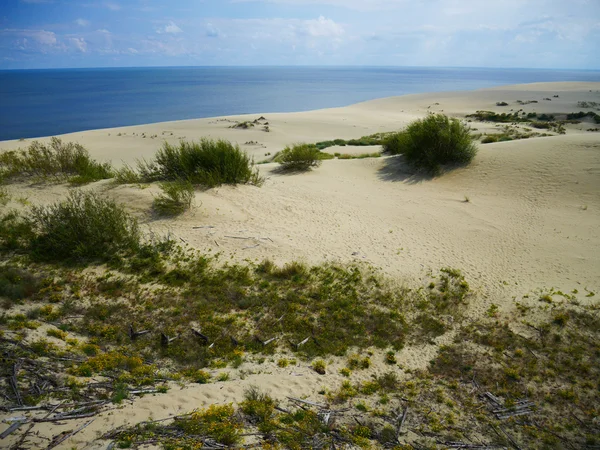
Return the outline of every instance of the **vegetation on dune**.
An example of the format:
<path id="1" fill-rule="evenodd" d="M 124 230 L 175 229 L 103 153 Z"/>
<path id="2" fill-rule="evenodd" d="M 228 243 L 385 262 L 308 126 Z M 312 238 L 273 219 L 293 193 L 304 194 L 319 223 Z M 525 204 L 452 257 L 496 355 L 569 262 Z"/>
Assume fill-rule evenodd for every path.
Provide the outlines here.
<path id="1" fill-rule="evenodd" d="M 122 182 L 145 182 L 186 180 L 191 183 L 211 187 L 226 184 L 251 184 L 260 185 L 263 181 L 248 155 L 237 146 L 223 140 L 202 139 L 198 142 L 188 142 L 182 141 L 176 146 L 166 143 L 157 153 L 154 159 L 149 161 L 139 161 L 137 165 L 137 171 L 130 167 L 123 168 L 117 174 L 116 180 Z"/>
<path id="2" fill-rule="evenodd" d="M 359 448 L 443 448 L 476 445 L 491 447 L 544 449 L 589 448 L 598 445 L 599 427 L 595 420 L 599 400 L 600 352 L 597 341 L 599 325 L 596 307 L 584 307 L 565 294 L 562 301 L 554 301 L 550 309 L 546 303 L 527 307 L 518 303 L 518 321 L 510 327 L 497 312 L 494 318 L 475 320 L 460 327 L 451 343 L 442 347 L 426 369 L 399 371 L 392 351 L 386 355 L 390 370 L 373 376 L 371 380 L 352 379 L 351 374 L 336 388 L 321 390 L 322 397 L 306 402 L 302 399 L 277 400 L 253 385 L 247 389 L 237 409 L 232 405 L 214 406 L 189 413 L 169 424 L 159 423 L 118 430 L 108 437 L 133 445 L 145 442 L 150 438 L 158 439 L 167 448 L 184 444 L 193 445 L 194 439 L 211 438 L 223 444 L 242 443 L 243 434 L 257 435 L 265 447 L 297 449 L 314 446 L 315 441 L 328 447 L 351 444 Z M 313 366 L 326 376 L 324 361 L 317 360 Z M 172 427 L 185 431 L 183 435 L 173 438 Z M 329 420 L 331 411 L 336 411 L 335 420 Z"/>
<path id="3" fill-rule="evenodd" d="M 310 144 L 300 143 L 289 146 L 276 155 L 274 159 L 275 161 L 280 163 L 283 170 L 296 171 L 304 171 L 320 165 L 322 159 L 320 150 L 314 145 Z"/>
<path id="4" fill-rule="evenodd" d="M 53 178 L 60 180 L 68 180 L 74 184 L 82 184 L 103 179 L 107 179 L 113 177 L 113 171 L 109 163 L 99 163 L 92 159 L 84 147 L 76 143 L 63 143 L 60 139 L 53 137 L 48 145 L 35 141 L 25 150 L 10 151 L 0 153 L 0 178 L 8 179 L 22 177 L 30 177 L 42 179 Z"/>
<path id="5" fill-rule="evenodd" d="M 66 201 L 37 211 L 44 219 L 34 227 L 29 216 L 21 221 L 11 212 L 2 220 L 0 286 L 5 313 L 0 316 L 0 349 L 5 356 L 0 383 L 10 405 L 62 401 L 62 414 L 96 414 L 105 407 L 103 401 L 118 403 L 141 393 L 161 394 L 169 389 L 164 380 L 209 383 L 247 374 L 244 361 L 252 361 L 269 371 L 302 361 L 324 378 L 337 375 L 331 357 L 345 358 L 340 388 L 322 389 L 315 404 L 294 400 L 285 405 L 256 389 L 248 389 L 240 405 L 214 405 L 182 415 L 169 422 L 149 422 L 127 429 L 120 428 L 104 435 L 122 447 L 136 447 L 149 440 L 169 448 L 184 448 L 215 441 L 223 445 L 241 445 L 250 433 L 263 447 L 302 448 L 317 443 L 340 446 L 351 443 L 362 448 L 411 445 L 427 448 L 452 442 L 479 442 L 503 447 L 515 442 L 524 448 L 555 448 L 597 445 L 600 364 L 598 306 L 581 306 L 575 296 L 552 291 L 504 316 L 491 306 L 485 319 L 476 319 L 464 314 L 472 293 L 460 271 L 445 267 L 417 289 L 403 288 L 367 266 L 326 264 L 309 266 L 294 262 L 279 267 L 267 260 L 261 263 L 227 264 L 164 240 L 142 245 L 134 221 L 113 204 L 92 194 L 75 194 Z M 438 345 L 442 335 L 447 341 L 426 369 L 412 370 L 401 365 L 400 351 L 407 345 Z M 22 338 L 43 323 L 50 327 L 41 339 L 26 341 Z M 375 350 L 387 365 L 384 374 L 370 362 Z M 65 266 L 52 261 L 86 258 L 85 266 Z M 100 248 L 99 235 L 107 235 L 111 246 L 91 251 L 91 243 Z M 17 377 L 18 397 L 9 385 L 13 372 Z M 102 374 L 105 381 L 87 383 L 86 378 Z M 334 421 L 325 420 L 330 410 L 339 410 Z M 25 362 L 29 370 L 13 371 L 13 366 Z M 239 372 L 214 373 L 227 365 Z M 373 377 L 353 376 L 358 370 Z M 106 263 L 100 267 L 87 258 Z M 92 218 L 83 226 L 83 216 Z M 49 261 L 49 251 L 58 256 Z"/>
<path id="6" fill-rule="evenodd" d="M 594 113 L 596 112 L 590 111 L 586 112 L 580 111 L 581 112 L 567 114 L 566 119 L 569 120 L 575 120 L 587 117 L 591 117 L 593 119 L 596 124 L 600 124 L 600 114 Z"/>
<path id="7" fill-rule="evenodd" d="M 337 139 L 317 142 L 315 145 L 319 150 L 323 150 L 330 147 L 337 146 L 368 146 L 383 145 L 386 139 L 391 133 L 376 133 L 371 135 L 360 137 L 362 138 L 348 140 L 342 139 Z"/>
<path id="8" fill-rule="evenodd" d="M 184 212 L 190 208 L 194 197 L 194 186 L 188 181 L 183 181 L 179 180 L 177 181 L 160 183 L 160 188 L 162 192 L 153 200 L 153 208 L 156 213 L 161 216 L 175 216 Z"/>
<path id="9" fill-rule="evenodd" d="M 31 211 L 23 216 L 11 211 L 0 219 L 0 248 L 25 250 L 33 259 L 58 261 L 97 260 L 107 260 L 122 252 L 130 252 L 139 249 L 141 236 L 137 222 L 119 205 L 113 201 L 91 192 L 74 191 L 70 193 L 66 200 L 47 206 L 33 207 Z"/>
<path id="10" fill-rule="evenodd" d="M 477 148 L 470 133 L 469 127 L 457 119 L 448 117 L 442 114 L 429 114 L 426 118 L 413 122 L 403 131 L 390 135 L 386 140 L 383 147 L 385 152 L 392 154 L 403 154 L 407 161 L 418 169 L 422 169 L 431 173 L 439 173 L 443 165 L 452 164 L 468 164 L 475 156 Z"/>

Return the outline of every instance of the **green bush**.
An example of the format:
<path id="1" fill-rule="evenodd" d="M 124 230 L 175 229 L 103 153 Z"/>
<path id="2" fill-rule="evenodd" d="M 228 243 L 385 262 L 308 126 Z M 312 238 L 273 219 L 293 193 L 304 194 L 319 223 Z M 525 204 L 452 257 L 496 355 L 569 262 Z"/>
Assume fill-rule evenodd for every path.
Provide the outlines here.
<path id="1" fill-rule="evenodd" d="M 33 224 L 19 213 L 13 210 L 0 217 L 0 250 L 16 250 L 26 247 L 34 236 L 33 228 Z"/>
<path id="2" fill-rule="evenodd" d="M 321 161 L 319 149 L 315 145 L 307 144 L 296 144 L 291 147 L 286 147 L 278 156 L 278 160 L 284 170 L 307 170 L 313 167 L 317 167 Z"/>
<path id="3" fill-rule="evenodd" d="M 0 266 L 0 297 L 6 297 L 11 300 L 18 300 L 30 297 L 39 290 L 39 279 L 32 273 L 23 269 L 9 265 Z"/>
<path id="4" fill-rule="evenodd" d="M 31 250 L 34 256 L 43 260 L 52 260 L 89 259 L 107 260 L 121 251 L 130 251 L 139 248 L 140 242 L 140 233 L 137 221 L 133 218 L 119 205 L 112 201 L 94 193 L 77 191 L 71 193 L 65 201 L 48 206 L 34 207 L 28 220 L 32 223 L 35 234 L 31 241 Z"/>
<path id="5" fill-rule="evenodd" d="M 153 202 L 153 208 L 160 216 L 174 216 L 182 213 L 190 208 L 194 195 L 194 190 L 193 186 L 189 181 L 177 180 L 178 181 L 160 183 L 160 187 L 163 193 L 156 197 Z"/>
<path id="6" fill-rule="evenodd" d="M 223 140 L 216 140 L 203 139 L 198 142 L 181 142 L 176 146 L 165 143 L 157 153 L 153 161 L 138 161 L 138 169 L 142 181 L 148 182 L 157 181 L 165 181 L 188 180 L 192 183 L 212 187 L 224 184 L 242 184 L 246 183 L 260 185 L 263 181 L 248 155 L 237 146 Z"/>
<path id="7" fill-rule="evenodd" d="M 433 173 L 439 173 L 442 165 L 449 164 L 467 164 L 474 158 L 477 148 L 470 133 L 469 127 L 454 118 L 450 118 L 442 114 L 430 114 L 426 118 L 413 122 L 403 131 L 392 135 L 384 142 L 384 151 L 393 154 L 403 154 L 407 161 L 415 167 Z"/>
<path id="8" fill-rule="evenodd" d="M 31 144 L 27 150 L 11 151 L 0 154 L 0 173 L 4 178 L 25 177 L 36 177 L 45 178 L 49 177 L 68 178 L 71 182 L 79 184 L 110 178 L 114 175 L 110 164 L 106 163 L 102 164 L 92 159 L 86 149 L 78 143 L 63 143 L 60 139 L 53 137 L 48 145 L 36 141 Z"/>

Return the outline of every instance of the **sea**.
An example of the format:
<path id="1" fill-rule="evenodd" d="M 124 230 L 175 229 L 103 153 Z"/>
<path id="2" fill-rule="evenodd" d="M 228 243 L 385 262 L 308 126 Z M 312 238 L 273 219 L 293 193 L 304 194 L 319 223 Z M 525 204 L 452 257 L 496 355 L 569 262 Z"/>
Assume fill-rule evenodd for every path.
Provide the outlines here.
<path id="1" fill-rule="evenodd" d="M 250 113 L 289 112 L 344 106 L 372 99 L 417 93 L 466 90 L 521 83 L 560 81 L 600 81 L 600 71 L 478 68 L 368 67 L 264 67 L 171 67 L 25 70 L 0 71 L 0 140 L 42 137 L 78 131 L 187 119 Z"/>

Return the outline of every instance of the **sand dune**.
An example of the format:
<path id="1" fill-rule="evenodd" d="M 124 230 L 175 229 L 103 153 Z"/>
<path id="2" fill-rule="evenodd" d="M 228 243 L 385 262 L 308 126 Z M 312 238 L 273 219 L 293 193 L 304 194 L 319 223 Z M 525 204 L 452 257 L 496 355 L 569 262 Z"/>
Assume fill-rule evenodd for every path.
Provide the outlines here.
<path id="1" fill-rule="evenodd" d="M 481 315 L 492 302 L 504 307 L 535 289 L 553 287 L 568 290 L 600 289 L 600 133 L 586 131 L 592 124 L 570 125 L 565 135 L 482 145 L 473 164 L 432 179 L 413 173 L 400 156 L 354 160 L 327 160 L 317 169 L 301 174 L 283 175 L 275 171 L 277 163 L 260 164 L 260 170 L 266 179 L 264 186 L 227 186 L 196 193 L 194 209 L 173 220 L 153 220 L 148 213 L 157 187 L 114 186 L 105 181 L 83 188 L 103 191 L 127 205 L 154 232 L 170 232 L 193 247 L 239 261 L 269 258 L 279 263 L 300 259 L 314 264 L 324 261 L 363 261 L 410 283 L 421 279 L 428 272 L 447 266 L 461 269 L 479 296 L 469 313 Z M 600 83 L 540 83 L 467 92 L 425 94 L 377 100 L 342 108 L 291 114 L 264 114 L 271 131 L 263 132 L 259 126 L 249 130 L 228 128 L 237 121 L 257 119 L 257 115 L 184 121 L 69 134 L 62 138 L 82 142 L 98 160 L 131 163 L 138 158 L 151 157 L 163 140 L 175 143 L 179 138 L 222 137 L 236 142 L 259 161 L 280 150 L 284 145 L 300 141 L 311 142 L 335 138 L 354 138 L 381 131 L 395 130 L 432 110 L 460 117 L 479 109 L 498 111 L 523 108 L 526 112 L 565 113 L 579 111 L 577 101 L 600 101 Z M 266 376 L 255 376 L 218 386 L 187 388 L 168 396 L 146 397 L 133 405 L 102 415 L 96 423 L 67 444 L 78 445 L 94 440 L 97 433 L 113 428 L 127 419 L 130 423 L 166 416 L 214 401 L 235 401 L 249 382 L 267 384 L 275 397 L 304 393 L 315 384 L 314 373 L 303 367 Z M 12 193 L 36 205 L 56 200 L 68 193 L 64 185 L 36 186 L 21 184 L 8 186 Z M 433 350 L 408 346 L 401 355 L 409 365 L 427 364 Z M 0 143 L 0 149 L 18 148 L 28 142 L 9 141 Z M 492 124 L 476 124 L 481 131 L 496 129 Z M 525 106 L 515 105 L 516 100 L 537 100 Z M 363 153 L 361 148 L 347 148 L 342 152 Z M 496 107 L 497 100 L 510 103 L 509 107 Z M 9 206 L 23 208 L 14 199 Z M 243 241 L 231 236 L 252 238 Z"/>
<path id="2" fill-rule="evenodd" d="M 496 302 L 538 287 L 559 286 L 564 289 L 596 285 L 599 262 L 600 134 L 586 131 L 590 123 L 569 126 L 566 135 L 482 145 L 473 165 L 434 179 L 421 178 L 402 163 L 401 157 L 355 160 L 329 160 L 312 172 L 296 175 L 280 175 L 273 171 L 277 164 L 259 165 L 267 181 L 261 189 L 253 186 L 223 187 L 196 194 L 195 209 L 175 220 L 152 221 L 146 216 L 157 188 L 110 187 L 107 192 L 137 211 L 154 231 L 170 231 L 196 248 L 232 255 L 239 260 L 271 258 L 280 263 L 298 258 L 311 262 L 359 260 L 369 262 L 389 273 L 415 279 L 428 270 L 450 265 L 465 271 L 469 279 Z M 565 113 L 580 110 L 577 101 L 600 101 L 600 83 L 568 83 L 519 85 L 475 91 L 411 95 L 371 101 L 343 108 L 285 114 L 264 114 L 271 131 L 265 133 L 259 125 L 247 130 L 229 128 L 238 121 L 253 120 L 262 115 L 193 120 L 75 133 L 62 138 L 83 143 L 97 159 L 132 164 L 137 158 L 151 157 L 163 141 L 175 142 L 180 138 L 221 137 L 237 142 L 258 161 L 269 158 L 288 143 L 338 138 L 355 138 L 376 132 L 394 130 L 430 111 L 441 111 L 459 117 L 481 109 L 497 111 L 522 110 L 543 113 Z M 67 190 L 61 186 L 18 186 L 17 190 L 35 204 L 59 199 Z M 353 154 L 374 151 L 371 147 L 339 147 L 326 150 Z M 0 144 L 5 149 L 23 146 L 23 142 L 5 141 Z M 479 131 L 496 129 L 493 124 L 475 124 Z M 244 241 L 224 237 L 234 235 L 259 239 Z M 107 183 L 98 183 L 85 189 L 103 189 Z M 496 107 L 496 101 L 507 101 L 510 106 Z M 513 103 L 517 101 L 538 101 L 523 106 Z"/>

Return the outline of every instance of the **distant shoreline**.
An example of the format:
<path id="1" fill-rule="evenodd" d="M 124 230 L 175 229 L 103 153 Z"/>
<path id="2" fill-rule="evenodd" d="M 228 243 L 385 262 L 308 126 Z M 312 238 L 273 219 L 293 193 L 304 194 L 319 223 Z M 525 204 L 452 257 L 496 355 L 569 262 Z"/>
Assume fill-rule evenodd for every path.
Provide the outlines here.
<path id="1" fill-rule="evenodd" d="M 52 69 L 0 71 L 3 106 L 0 116 L 0 140 L 24 139 L 99 129 L 264 112 L 296 112 L 348 106 L 356 103 L 395 96 L 436 92 L 464 91 L 540 81 L 600 81 L 600 71 L 545 70 L 529 69 L 354 67 L 347 66 L 332 67 L 191 67 L 71 69 Z"/>

